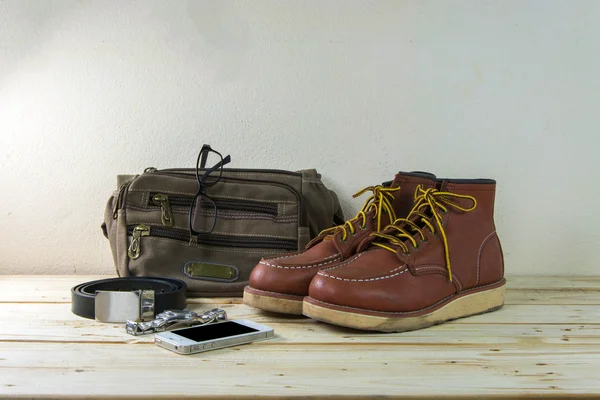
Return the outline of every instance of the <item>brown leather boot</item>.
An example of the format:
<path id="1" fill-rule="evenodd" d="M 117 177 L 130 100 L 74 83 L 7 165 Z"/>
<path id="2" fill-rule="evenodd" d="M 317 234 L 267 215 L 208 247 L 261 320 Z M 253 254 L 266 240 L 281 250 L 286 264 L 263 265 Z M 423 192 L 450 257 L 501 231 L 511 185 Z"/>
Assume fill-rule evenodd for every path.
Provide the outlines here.
<path id="1" fill-rule="evenodd" d="M 320 271 L 311 282 L 309 296 L 305 298 L 303 311 L 305 315 L 324 322 L 359 329 L 382 331 L 404 331 L 424 328 L 450 320 L 499 309 L 503 306 L 505 283 L 502 251 L 493 220 L 495 189 L 495 180 L 440 180 L 437 189 L 418 187 L 415 196 L 415 205 L 408 217 L 389 226 L 383 232 L 374 233 L 359 246 L 357 254 L 346 261 Z"/>
<path id="2" fill-rule="evenodd" d="M 320 269 L 336 265 L 354 255 L 359 244 L 373 232 L 382 230 L 390 221 L 407 216 L 414 203 L 413 193 L 418 185 L 427 188 L 435 186 L 435 176 L 427 173 L 415 172 L 411 173 L 398 173 L 393 181 L 379 186 L 369 187 L 357 193 L 355 197 L 369 191 L 373 193 L 357 215 L 342 225 L 323 231 L 307 245 L 304 251 L 270 259 L 262 259 L 250 275 L 249 285 L 244 289 L 244 304 L 270 311 L 301 315 L 303 298 L 307 295 L 310 282 Z"/>

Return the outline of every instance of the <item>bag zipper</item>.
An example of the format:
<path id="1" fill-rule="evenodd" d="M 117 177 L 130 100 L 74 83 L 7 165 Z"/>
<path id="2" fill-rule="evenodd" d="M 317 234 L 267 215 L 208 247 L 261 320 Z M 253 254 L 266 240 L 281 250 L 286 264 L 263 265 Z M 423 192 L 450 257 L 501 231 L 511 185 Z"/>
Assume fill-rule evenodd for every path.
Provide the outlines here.
<path id="1" fill-rule="evenodd" d="M 308 226 L 306 219 L 306 206 L 304 198 L 302 194 L 292 186 L 283 183 L 265 180 L 235 178 L 222 176 L 221 179 L 223 181 L 264 183 L 285 188 L 293 193 L 297 198 L 299 205 L 299 226 L 302 227 Z M 149 167 L 144 170 L 144 174 L 149 173 L 170 175 L 175 174 L 184 176 L 187 178 L 195 178 L 195 168 L 165 169 L 159 170 L 153 167 Z M 283 175 L 302 176 L 302 174 L 294 172 L 277 170 L 256 170 L 234 169 L 226 169 L 223 171 L 242 172 L 246 172 L 250 171 L 254 172 L 278 173 Z"/>
<path id="2" fill-rule="evenodd" d="M 229 172 L 236 173 L 267 173 L 283 175 L 302 177 L 302 172 L 297 172 L 274 169 L 251 169 L 229 168 L 224 168 L 223 171 L 225 173 Z M 195 168 L 174 168 L 158 169 L 153 167 L 149 167 L 144 170 L 144 173 L 166 172 L 171 173 L 178 173 L 195 174 L 196 170 Z M 200 169 L 200 171 L 204 171 L 206 169 Z"/>
<path id="3" fill-rule="evenodd" d="M 172 211 L 172 207 L 195 207 L 195 196 L 174 196 L 161 193 L 157 193 L 151 192 L 149 198 L 149 205 L 161 206 L 161 220 L 164 226 L 174 226 L 174 221 Z M 215 199 L 217 210 L 228 210 L 248 212 L 253 212 L 275 216 L 278 216 L 278 208 L 277 204 L 267 203 L 256 201 L 241 200 L 219 199 Z"/>
<path id="4" fill-rule="evenodd" d="M 216 234 L 207 234 L 194 237 L 194 242 L 198 244 L 213 246 L 220 246 L 244 248 L 259 248 L 289 250 L 297 250 L 297 240 L 288 239 L 238 236 L 221 235 Z M 135 259 L 139 257 L 141 252 L 141 238 L 147 236 L 158 237 L 177 240 L 185 242 L 190 242 L 190 233 L 184 230 L 146 225 L 141 224 L 137 225 L 128 226 L 127 231 L 132 237 L 128 250 L 128 254 L 131 259 Z"/>
<path id="5" fill-rule="evenodd" d="M 113 208 L 113 219 L 117 219 L 118 215 L 118 210 L 122 208 L 125 202 L 125 194 L 127 190 L 127 189 L 131 183 L 131 181 L 130 181 L 121 185 L 119 189 L 118 195 Z"/>

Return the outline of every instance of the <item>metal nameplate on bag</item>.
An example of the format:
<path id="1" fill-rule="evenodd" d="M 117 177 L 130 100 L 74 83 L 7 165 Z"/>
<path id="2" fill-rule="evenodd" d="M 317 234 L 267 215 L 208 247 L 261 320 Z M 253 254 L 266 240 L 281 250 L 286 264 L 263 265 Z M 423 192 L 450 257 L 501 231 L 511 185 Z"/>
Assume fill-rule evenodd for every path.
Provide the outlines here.
<path id="1" fill-rule="evenodd" d="M 133 321 L 146 321 L 154 318 L 155 305 L 154 294 L 154 290 L 140 290 L 138 291 L 97 291 L 95 299 L 95 318 L 100 322 L 107 322 L 111 323 Z"/>
<path id="2" fill-rule="evenodd" d="M 228 281 L 235 281 L 238 277 L 238 269 L 230 265 L 197 261 L 190 261 L 185 264 L 183 271 L 188 276 L 195 279 L 212 279 Z"/>

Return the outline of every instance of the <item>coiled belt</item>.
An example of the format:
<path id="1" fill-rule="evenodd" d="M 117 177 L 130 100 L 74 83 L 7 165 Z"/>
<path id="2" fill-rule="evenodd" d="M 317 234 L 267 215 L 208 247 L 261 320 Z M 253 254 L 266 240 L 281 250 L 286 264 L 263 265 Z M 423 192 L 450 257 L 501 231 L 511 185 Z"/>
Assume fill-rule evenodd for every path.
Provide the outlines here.
<path id="1" fill-rule="evenodd" d="M 186 283 L 178 279 L 151 277 L 126 277 L 98 280 L 79 284 L 71 289 L 72 299 L 71 311 L 79 316 L 105 322 L 145 321 L 153 319 L 155 315 L 168 309 L 183 310 L 186 306 Z"/>

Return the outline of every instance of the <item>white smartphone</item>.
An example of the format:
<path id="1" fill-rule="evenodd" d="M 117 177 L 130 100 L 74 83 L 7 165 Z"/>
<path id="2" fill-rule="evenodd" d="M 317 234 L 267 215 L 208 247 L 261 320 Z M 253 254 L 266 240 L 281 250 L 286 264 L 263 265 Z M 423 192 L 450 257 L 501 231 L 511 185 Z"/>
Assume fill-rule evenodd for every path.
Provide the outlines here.
<path id="1" fill-rule="evenodd" d="M 171 331 L 158 333 L 155 336 L 155 344 L 162 347 L 180 354 L 192 354 L 256 341 L 269 339 L 274 336 L 274 330 L 270 327 L 247 320 L 231 320 L 222 322 L 179 329 Z"/>

